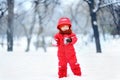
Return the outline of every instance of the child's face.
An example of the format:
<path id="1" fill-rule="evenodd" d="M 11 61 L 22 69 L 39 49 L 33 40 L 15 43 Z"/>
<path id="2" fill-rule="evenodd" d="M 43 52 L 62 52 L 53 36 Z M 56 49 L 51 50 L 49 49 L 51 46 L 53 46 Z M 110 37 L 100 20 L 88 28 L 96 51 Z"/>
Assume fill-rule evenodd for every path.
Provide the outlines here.
<path id="1" fill-rule="evenodd" d="M 63 25 L 61 28 L 62 32 L 63 31 L 69 30 L 69 26 L 67 25 Z"/>

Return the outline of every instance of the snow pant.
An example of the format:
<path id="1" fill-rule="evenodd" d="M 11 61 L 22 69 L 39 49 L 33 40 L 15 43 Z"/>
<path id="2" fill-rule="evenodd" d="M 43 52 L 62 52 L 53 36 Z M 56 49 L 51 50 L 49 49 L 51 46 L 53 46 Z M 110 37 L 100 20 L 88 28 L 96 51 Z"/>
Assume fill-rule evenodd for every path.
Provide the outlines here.
<path id="1" fill-rule="evenodd" d="M 58 74 L 59 78 L 66 77 L 67 77 L 67 63 L 69 63 L 71 69 L 74 75 L 81 76 L 81 70 L 80 66 L 77 62 L 76 56 L 75 53 L 71 52 L 73 53 L 58 53 L 58 59 L 59 61 L 58 66 L 59 64 L 58 70 Z"/>

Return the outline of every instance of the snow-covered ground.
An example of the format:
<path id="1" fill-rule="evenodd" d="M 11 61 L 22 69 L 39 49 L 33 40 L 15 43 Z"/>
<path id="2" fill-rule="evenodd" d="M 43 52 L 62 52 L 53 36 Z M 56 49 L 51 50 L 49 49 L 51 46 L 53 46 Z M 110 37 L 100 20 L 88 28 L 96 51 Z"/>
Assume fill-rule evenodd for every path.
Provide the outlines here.
<path id="1" fill-rule="evenodd" d="M 83 41 L 79 40 L 78 41 L 75 45 L 77 56 L 78 61 L 80 64 L 82 71 L 82 76 L 80 77 L 74 76 L 71 71 L 68 65 L 68 77 L 66 78 L 59 79 L 57 75 L 57 71 L 58 71 L 57 67 L 58 62 L 57 57 L 57 48 L 55 47 L 49 47 L 48 46 L 46 54 L 41 48 L 37 51 L 34 50 L 34 49 L 29 52 L 24 52 L 26 46 L 24 44 L 24 40 L 19 41 L 17 45 L 15 45 L 14 50 L 13 52 L 7 52 L 5 46 L 4 48 L 0 46 L 0 80 L 120 80 L 120 42 L 120 38 L 113 39 L 111 38 L 106 41 L 101 41 L 102 51 L 102 53 L 96 53 L 95 46 L 95 44 L 93 43 L 89 43 L 86 47 L 85 44 L 84 45 Z M 23 44 L 20 44 L 21 43 Z"/>

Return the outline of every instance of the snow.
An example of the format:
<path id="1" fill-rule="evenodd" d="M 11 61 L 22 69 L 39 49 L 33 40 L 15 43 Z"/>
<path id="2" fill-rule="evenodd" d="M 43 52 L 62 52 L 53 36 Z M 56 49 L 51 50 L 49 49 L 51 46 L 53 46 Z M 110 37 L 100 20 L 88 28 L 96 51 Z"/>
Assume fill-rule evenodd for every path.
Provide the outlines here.
<path id="1" fill-rule="evenodd" d="M 97 25 L 97 22 L 95 21 L 92 22 L 94 23 L 92 24 Z"/>
<path id="2" fill-rule="evenodd" d="M 47 48 L 47 52 L 43 52 L 45 51 L 40 48 L 37 52 L 32 46 L 32 50 L 29 52 L 25 52 L 24 49 L 26 45 L 24 44 L 25 42 L 24 38 L 19 40 L 19 42 L 17 42 L 14 48 L 15 50 L 12 52 L 7 52 L 5 46 L 3 47 L 0 46 L 0 80 L 120 80 L 120 44 L 120 38 L 116 38 L 114 39 L 110 37 L 105 41 L 101 40 L 102 49 L 102 53 L 96 53 L 95 48 L 95 44 L 92 42 L 87 44 L 87 45 L 82 43 L 86 40 L 84 40 L 80 38 L 79 39 L 77 43 L 76 42 L 75 47 L 77 55 L 78 63 L 79 61 L 82 71 L 82 75 L 81 77 L 75 76 L 72 73 L 68 65 L 68 77 L 59 79 L 57 75 L 57 67 L 58 62 L 57 57 L 57 48 L 55 47 L 49 47 Z"/>
<path id="3" fill-rule="evenodd" d="M 96 12 L 98 11 L 100 2 L 101 1 L 97 0 L 96 2 L 95 9 L 94 7 L 93 12 L 97 13 Z"/>

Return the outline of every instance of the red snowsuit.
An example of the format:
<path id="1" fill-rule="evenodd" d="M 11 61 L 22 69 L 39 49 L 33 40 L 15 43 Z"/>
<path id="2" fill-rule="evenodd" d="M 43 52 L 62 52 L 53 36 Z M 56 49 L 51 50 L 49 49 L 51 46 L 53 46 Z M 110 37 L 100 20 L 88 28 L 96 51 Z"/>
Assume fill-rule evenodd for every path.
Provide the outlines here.
<path id="1" fill-rule="evenodd" d="M 63 35 L 59 33 L 57 33 L 54 38 L 55 38 L 56 42 L 57 40 L 58 51 L 58 55 L 57 53 L 59 62 L 58 64 L 59 66 L 59 71 L 58 72 L 59 78 L 64 77 L 68 76 L 67 75 L 67 63 L 69 63 L 71 69 L 75 76 L 76 75 L 81 76 L 81 70 L 79 64 L 77 62 L 75 50 L 73 45 L 77 40 L 76 35 L 73 33 L 72 33 L 69 35 Z M 72 41 L 72 42 L 68 44 L 64 44 L 64 38 L 66 38 L 67 37 L 71 37 Z"/>
<path id="2" fill-rule="evenodd" d="M 81 70 L 80 66 L 77 62 L 76 53 L 73 45 L 76 43 L 77 39 L 76 35 L 72 32 L 71 27 L 71 22 L 69 18 L 63 17 L 64 18 L 60 18 L 58 23 L 57 28 L 60 32 L 55 35 L 54 38 L 56 40 L 58 49 L 58 54 L 57 54 L 59 62 L 58 65 L 59 66 L 58 70 L 58 74 L 59 78 L 66 77 L 67 77 L 67 63 L 69 63 L 71 69 L 74 75 L 81 76 Z M 69 30 L 65 31 L 61 31 L 61 28 L 64 26 L 62 25 L 67 25 L 69 26 Z M 66 38 L 70 38 L 72 40 L 66 44 L 65 41 Z"/>

